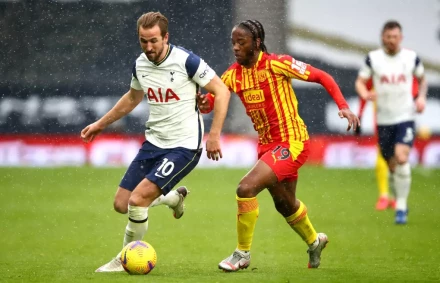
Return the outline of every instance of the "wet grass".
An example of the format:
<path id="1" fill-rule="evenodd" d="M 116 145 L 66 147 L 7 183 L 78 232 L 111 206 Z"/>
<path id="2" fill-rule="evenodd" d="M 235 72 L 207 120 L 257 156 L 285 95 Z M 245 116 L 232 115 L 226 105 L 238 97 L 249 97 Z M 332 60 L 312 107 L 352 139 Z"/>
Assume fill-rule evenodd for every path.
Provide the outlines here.
<path id="1" fill-rule="evenodd" d="M 131 276 L 125 273 L 101 274 L 94 273 L 95 269 L 113 257 L 121 248 L 126 216 L 117 214 L 112 208 L 113 197 L 124 168 L 102 169 L 84 167 L 80 168 L 0 168 L 0 282 L 143 282 L 147 280 L 154 282 L 306 282 L 318 281 L 339 282 L 366 281 L 372 282 L 385 281 L 440 281 L 438 244 L 440 237 L 440 170 L 414 169 L 413 186 L 410 197 L 410 212 L 408 226 L 395 226 L 392 211 L 377 212 L 373 209 L 377 195 L 373 170 L 332 170 L 316 167 L 306 167 L 301 169 L 297 195 L 307 206 L 311 220 L 317 230 L 328 233 L 330 243 L 323 254 L 321 267 L 315 271 L 307 269 L 307 247 L 275 211 L 268 192 L 264 191 L 259 197 L 260 213 L 252 249 L 252 262 L 249 269 L 235 273 L 223 273 L 217 269 L 218 262 L 231 253 L 236 246 L 235 221 L 236 216 L 235 187 L 246 171 L 225 169 L 195 170 L 183 181 L 192 191 L 186 202 L 187 210 L 183 219 L 175 220 L 165 206 L 150 209 L 149 231 L 144 239 L 154 246 L 158 254 L 157 267 L 148 276 Z"/>

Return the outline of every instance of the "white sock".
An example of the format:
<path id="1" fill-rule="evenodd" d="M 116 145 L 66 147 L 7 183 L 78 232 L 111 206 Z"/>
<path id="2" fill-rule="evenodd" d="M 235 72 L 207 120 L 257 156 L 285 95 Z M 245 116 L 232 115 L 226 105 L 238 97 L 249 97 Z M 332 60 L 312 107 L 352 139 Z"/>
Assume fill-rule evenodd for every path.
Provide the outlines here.
<path id="1" fill-rule="evenodd" d="M 162 195 L 155 199 L 150 206 L 151 207 L 152 207 L 164 204 L 165 205 L 172 207 L 176 206 L 180 199 L 179 195 L 177 191 L 173 190 L 174 191 L 170 191 L 166 196 Z"/>
<path id="2" fill-rule="evenodd" d="M 394 181 L 394 174 L 396 173 L 389 172 L 388 177 L 389 185 L 389 189 L 391 193 L 391 196 L 394 198 L 396 198 L 396 193 Z"/>
<path id="3" fill-rule="evenodd" d="M 407 210 L 407 201 L 410 190 L 411 182 L 411 168 L 409 162 L 401 165 L 399 164 L 397 165 L 393 176 L 396 195 L 396 210 L 400 210 L 405 211 Z"/>
<path id="4" fill-rule="evenodd" d="M 133 241 L 142 240 L 148 228 L 148 207 L 141 207 L 128 205 L 128 212 L 129 220 L 125 230 L 125 234 L 123 244 L 123 248 L 128 244 Z"/>
<path id="5" fill-rule="evenodd" d="M 317 237 L 317 239 L 311 244 L 309 246 L 310 249 L 313 250 L 319 245 L 319 237 Z"/>

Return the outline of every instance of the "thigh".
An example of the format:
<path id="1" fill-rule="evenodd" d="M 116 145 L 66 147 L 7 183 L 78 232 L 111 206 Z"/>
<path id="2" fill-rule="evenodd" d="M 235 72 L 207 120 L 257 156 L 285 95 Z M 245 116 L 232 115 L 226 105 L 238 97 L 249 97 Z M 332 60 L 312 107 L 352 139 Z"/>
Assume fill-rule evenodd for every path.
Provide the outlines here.
<path id="1" fill-rule="evenodd" d="M 413 145 L 415 134 L 415 124 L 412 120 L 407 122 L 404 122 L 397 125 L 395 145 L 394 154 L 397 163 L 402 164 L 408 162 L 409 157 L 411 149 Z"/>
<path id="2" fill-rule="evenodd" d="M 414 136 L 415 130 L 415 124 L 412 120 L 407 122 L 399 123 L 396 127 L 396 131 L 395 144 L 403 144 L 412 147 L 415 135 Z"/>
<path id="3" fill-rule="evenodd" d="M 203 150 L 191 150 L 184 148 L 175 148 L 170 150 L 159 158 L 153 167 L 145 176 L 150 181 L 159 187 L 164 195 L 168 194 L 175 185 L 179 182 L 195 168 L 199 161 Z"/>
<path id="4" fill-rule="evenodd" d="M 262 151 L 260 154 L 260 160 L 264 161 L 273 171 L 277 177 L 279 183 L 283 181 L 290 182 L 298 179 L 298 171 L 301 166 L 305 163 L 309 155 L 309 141 L 302 142 L 296 141 L 289 143 L 285 143 L 273 144 L 270 149 L 263 153 Z"/>
<path id="5" fill-rule="evenodd" d="M 396 126 L 394 125 L 390 125 L 388 126 L 379 126 L 377 127 L 378 137 L 378 141 L 381 152 L 385 160 L 389 161 L 394 155 L 394 149 L 396 137 Z"/>
<path id="6" fill-rule="evenodd" d="M 237 191 L 237 195 L 242 198 L 249 198 L 254 197 L 260 193 L 264 189 L 272 186 L 278 182 L 277 177 L 271 167 L 267 166 L 269 165 L 259 159 L 254 166 L 242 179 L 239 184 Z"/>
<path id="7" fill-rule="evenodd" d="M 146 176 L 148 174 L 158 166 L 162 161 L 163 156 L 167 154 L 171 150 L 159 148 L 153 145 L 147 141 L 145 141 L 142 146 L 138 153 L 129 166 L 122 179 L 119 186 L 131 192 L 135 189 Z"/>

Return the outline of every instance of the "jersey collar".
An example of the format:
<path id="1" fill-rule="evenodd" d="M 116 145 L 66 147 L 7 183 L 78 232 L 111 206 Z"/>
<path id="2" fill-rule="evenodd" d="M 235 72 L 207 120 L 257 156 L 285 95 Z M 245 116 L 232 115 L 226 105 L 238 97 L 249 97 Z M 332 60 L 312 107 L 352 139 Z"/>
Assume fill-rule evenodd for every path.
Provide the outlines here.
<path id="1" fill-rule="evenodd" d="M 167 52 L 165 56 L 161 61 L 157 62 L 153 62 L 154 65 L 158 66 L 164 62 L 169 56 L 173 47 L 173 45 L 172 44 L 168 44 L 168 48 Z"/>

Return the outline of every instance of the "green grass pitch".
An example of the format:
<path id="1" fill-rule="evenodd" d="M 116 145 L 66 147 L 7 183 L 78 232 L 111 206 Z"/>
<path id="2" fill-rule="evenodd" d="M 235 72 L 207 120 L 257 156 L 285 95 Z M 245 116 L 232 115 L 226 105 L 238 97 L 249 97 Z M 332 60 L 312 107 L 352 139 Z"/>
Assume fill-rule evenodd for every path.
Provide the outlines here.
<path id="1" fill-rule="evenodd" d="M 264 191 L 259 195 L 260 215 L 256 228 L 252 251 L 251 268 L 235 273 L 224 273 L 217 269 L 218 262 L 232 253 L 236 244 L 235 220 L 236 216 L 235 187 L 247 170 L 231 170 L 222 168 L 193 171 L 182 183 L 192 191 L 186 201 L 187 209 L 182 219 L 176 221 L 167 207 L 157 207 L 150 209 L 149 231 L 144 239 L 154 246 L 158 254 L 158 262 L 154 270 L 147 276 L 131 276 L 125 273 L 101 274 L 94 273 L 95 269 L 112 258 L 121 248 L 127 216 L 113 212 L 112 201 L 124 168 L 102 169 L 84 167 L 80 168 L 39 169 L 35 168 L 0 168 L 0 281 L 7 282 L 307 282 L 322 281 L 329 282 L 440 281 L 440 170 L 414 169 L 413 184 L 409 202 L 410 210 L 408 226 L 397 226 L 393 223 L 394 215 L 393 211 L 378 212 L 374 210 L 377 193 L 373 170 L 333 170 L 316 167 L 301 168 L 297 195 L 308 207 L 309 215 L 317 231 L 327 233 L 330 241 L 322 256 L 321 268 L 314 270 L 307 269 L 307 247 L 275 210 L 268 192 Z"/>

